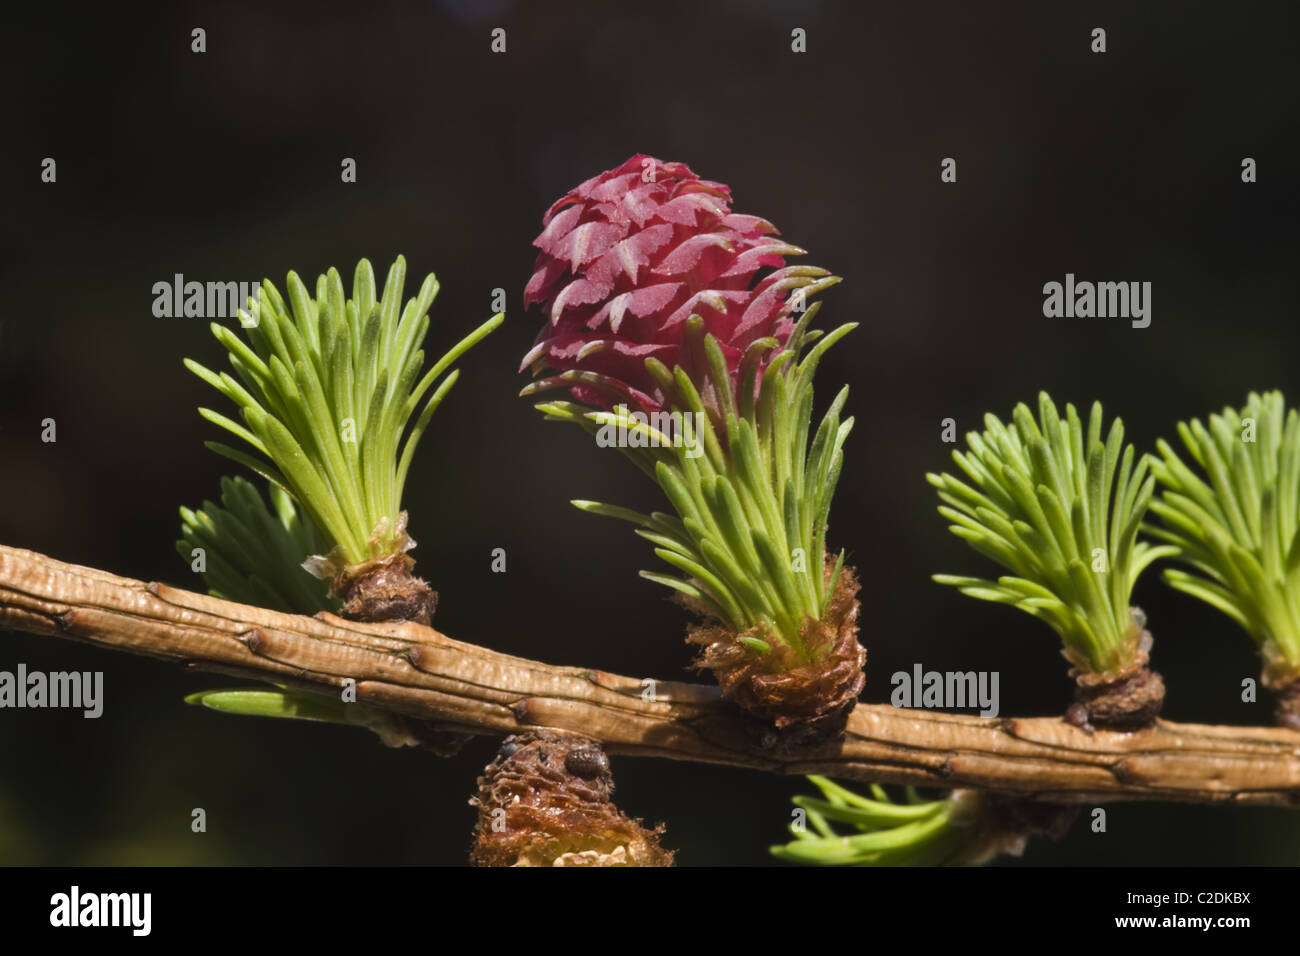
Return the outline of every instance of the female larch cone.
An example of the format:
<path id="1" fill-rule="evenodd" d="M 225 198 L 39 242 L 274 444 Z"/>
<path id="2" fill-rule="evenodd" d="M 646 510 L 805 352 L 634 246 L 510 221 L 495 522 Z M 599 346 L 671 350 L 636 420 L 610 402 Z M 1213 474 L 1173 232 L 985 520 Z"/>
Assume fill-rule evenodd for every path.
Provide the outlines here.
<path id="1" fill-rule="evenodd" d="M 704 457 L 629 453 L 662 487 L 679 515 L 637 519 L 661 556 L 685 576 L 667 583 L 708 621 L 687 638 L 704 648 L 697 666 L 712 670 L 729 698 L 764 724 L 757 732 L 772 745 L 803 746 L 839 734 L 863 684 L 863 651 L 856 637 L 856 584 L 851 574 L 813 589 L 793 567 L 795 551 L 821 564 L 829 505 L 851 420 L 838 421 L 846 389 L 828 411 L 822 430 L 810 432 L 813 372 L 823 351 L 853 327 L 843 325 L 800 360 L 803 347 L 823 334 L 808 327 L 817 306 L 806 308 L 808 296 L 839 281 L 821 268 L 785 265 L 785 258 L 803 251 L 781 240 L 769 221 L 731 212 L 729 187 L 697 176 L 688 166 L 638 155 L 567 192 L 546 212 L 535 271 L 524 293 L 525 306 L 540 305 L 548 320 L 520 367 L 557 372 L 532 383 L 523 394 L 566 388 L 573 400 L 538 405 L 548 415 L 602 426 L 596 442 L 615 419 L 646 417 L 645 429 L 629 429 L 626 449 L 658 448 L 693 435 Z"/>
<path id="2" fill-rule="evenodd" d="M 702 317 L 705 331 L 718 341 L 733 379 L 748 346 L 768 336 L 784 346 L 794 326 L 789 291 L 815 286 L 830 273 L 814 267 L 784 266 L 784 256 L 802 254 L 802 250 L 775 237 L 776 227 L 759 217 L 732 213 L 728 186 L 699 178 L 687 165 L 636 154 L 619 167 L 589 179 L 556 201 L 544 216 L 544 228 L 533 244 L 541 251 L 524 295 L 525 308 L 538 303 L 549 320 L 520 366 L 582 374 L 582 380 L 550 381 L 567 386 L 576 401 L 605 409 L 622 402 L 649 415 L 664 410 L 669 398 L 646 368 L 647 358 L 659 359 L 669 370 L 680 365 L 696 381 L 702 380 L 686 342 L 686 323 L 693 314 Z M 772 270 L 750 288 L 759 270 Z M 758 380 L 769 357 L 763 356 L 758 367 Z"/>
<path id="3" fill-rule="evenodd" d="M 695 626 L 688 634 L 687 641 L 705 647 L 695 666 L 712 670 L 726 696 L 751 715 L 764 721 L 758 735 L 766 746 L 783 750 L 811 746 L 840 735 L 864 685 L 866 652 L 857 639 L 860 604 L 857 598 L 858 582 L 852 569 L 844 566 L 826 612 L 820 621 L 807 620 L 800 634 L 815 659 L 810 663 L 793 662 L 785 644 L 772 653 L 759 655 L 739 639 L 759 634 L 737 634 L 717 623 Z M 828 561 L 828 579 L 834 565 Z"/>
<path id="4" fill-rule="evenodd" d="M 480 866 L 672 866 L 673 853 L 659 847 L 662 825 L 651 831 L 619 811 L 612 801 L 614 786 L 607 757 L 597 742 L 581 736 L 549 731 L 538 731 L 507 737 L 497 756 L 479 779 L 477 796 L 469 801 L 479 809 L 470 861 Z"/>

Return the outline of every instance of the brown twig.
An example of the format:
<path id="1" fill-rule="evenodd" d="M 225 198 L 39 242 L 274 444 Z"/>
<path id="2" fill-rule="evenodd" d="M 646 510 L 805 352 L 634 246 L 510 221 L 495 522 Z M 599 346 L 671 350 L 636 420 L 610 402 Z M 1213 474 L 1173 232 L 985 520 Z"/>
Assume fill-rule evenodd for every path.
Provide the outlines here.
<path id="1" fill-rule="evenodd" d="M 417 624 L 359 624 L 328 615 L 316 618 L 288 615 L 63 563 L 33 552 L 0 546 L 0 627 L 56 636 L 183 663 L 190 667 L 336 694 L 348 678 L 356 681 L 357 701 L 427 720 L 444 730 L 502 734 L 541 729 L 575 733 L 598 740 L 612 753 L 734 765 L 783 774 L 817 773 L 842 778 L 946 787 L 976 787 L 1060 802 L 1139 800 L 1300 806 L 1300 732 L 1283 728 L 1211 726 L 1157 722 L 1150 728 L 1129 733 L 1082 730 L 1058 718 L 982 718 L 861 703 L 851 716 L 844 738 L 789 755 L 766 751 L 744 720 L 712 687 L 665 681 L 653 682 L 586 669 L 554 666 L 463 643 Z"/>

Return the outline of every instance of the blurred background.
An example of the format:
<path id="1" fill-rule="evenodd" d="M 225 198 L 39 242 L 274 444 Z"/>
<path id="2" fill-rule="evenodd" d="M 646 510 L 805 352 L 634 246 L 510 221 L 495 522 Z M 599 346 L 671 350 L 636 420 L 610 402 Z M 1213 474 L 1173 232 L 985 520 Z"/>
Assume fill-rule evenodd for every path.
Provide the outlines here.
<path id="1" fill-rule="evenodd" d="M 578 429 L 548 424 L 523 400 L 516 370 L 542 319 L 520 308 L 543 210 L 569 187 L 642 151 L 731 185 L 736 211 L 761 215 L 846 281 L 824 296 L 823 322 L 862 324 L 822 365 L 821 405 L 846 381 L 856 425 L 831 521 L 830 546 L 845 548 L 864 579 L 865 700 L 886 701 L 894 670 L 999 670 L 1003 715 L 1060 714 L 1071 691 L 1054 633 L 1020 612 L 975 602 L 929 581 L 933 572 L 985 573 L 989 566 L 947 532 L 924 474 L 950 463 L 939 422 L 954 417 L 961 434 L 1046 388 L 1060 402 L 1101 400 L 1143 450 L 1183 419 L 1242 402 L 1250 389 L 1281 388 L 1300 398 L 1297 274 L 1297 22 L 1288 6 L 1090 5 L 880 5 L 759 0 L 635 4 L 440 1 L 290 12 L 255 6 L 176 3 L 152 12 L 29 5 L 2 30 L 7 88 L 1 227 L 5 301 L 0 313 L 0 542 L 129 576 L 199 587 L 174 550 L 179 506 L 213 498 L 232 465 L 201 447 L 217 434 L 194 410 L 217 399 L 180 365 L 182 356 L 225 365 L 204 319 L 154 318 L 152 285 L 180 273 L 200 281 L 273 279 L 407 256 L 412 281 L 433 270 L 441 281 L 427 350 L 437 353 L 489 316 L 493 288 L 509 290 L 508 323 L 470 355 L 418 453 L 406 495 L 419 570 L 442 594 L 436 624 L 452 636 L 528 657 L 662 678 L 685 677 L 684 613 L 635 572 L 656 560 L 626 525 L 571 509 L 575 496 L 652 508 L 659 492 L 615 453 L 597 450 Z M 363 730 L 225 716 L 183 705 L 184 694 L 230 681 L 52 639 L 0 634 L 0 668 L 103 670 L 105 716 L 29 710 L 0 712 L 0 862 L 30 864 L 464 864 L 474 815 L 466 801 L 496 742 L 480 737 L 452 760 L 385 748 Z M 666 825 L 682 865 L 767 864 L 805 782 L 717 767 L 615 757 L 620 806 Z M 1279 811 L 1118 804 L 1102 836 L 1079 824 L 1060 843 L 1034 842 L 1019 864 L 1295 864 L 1300 817 Z M 1225 617 L 1168 590 L 1149 573 L 1135 596 L 1148 613 L 1173 721 L 1271 723 L 1271 701 L 1240 703 L 1240 680 L 1259 674 L 1253 646 Z M 1041 286 L 1070 272 L 1082 279 L 1153 282 L 1153 323 L 1141 331 L 1120 320 L 1043 318 Z M 40 161 L 57 159 L 57 185 L 40 183 Z M 507 549 L 508 573 L 490 573 L 491 550 Z M 192 808 L 207 810 L 208 833 L 190 833 Z M 1091 29 L 1107 29 L 1107 53 L 1090 53 Z M 342 158 L 357 159 L 358 182 L 340 183 Z M 958 182 L 940 183 L 942 158 L 957 159 Z M 491 54 L 489 32 L 507 29 L 507 53 Z M 807 30 L 807 54 L 790 52 L 792 28 Z M 206 29 L 207 53 L 190 53 L 192 28 Z M 1245 156 L 1258 161 L 1258 183 L 1240 182 Z M 57 420 L 57 444 L 40 442 L 45 417 Z"/>

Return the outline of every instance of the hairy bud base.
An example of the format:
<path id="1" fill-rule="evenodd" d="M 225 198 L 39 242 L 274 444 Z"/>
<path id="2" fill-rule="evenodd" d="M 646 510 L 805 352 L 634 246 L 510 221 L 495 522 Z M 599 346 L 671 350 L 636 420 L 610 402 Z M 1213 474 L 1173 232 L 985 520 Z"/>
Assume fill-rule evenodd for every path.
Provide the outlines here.
<path id="1" fill-rule="evenodd" d="M 477 796 L 469 802 L 479 810 L 471 861 L 480 866 L 671 866 L 673 853 L 659 847 L 662 825 L 651 831 L 618 810 L 612 800 L 614 786 L 607 759 L 598 742 L 581 736 L 549 731 L 538 731 L 507 737 L 497 756 L 479 779 Z"/>
<path id="2" fill-rule="evenodd" d="M 858 582 L 851 568 L 844 567 L 822 620 L 807 620 L 800 634 L 813 657 L 812 663 L 797 664 L 788 645 L 774 643 L 772 652 L 761 653 L 741 642 L 740 638 L 762 636 L 760 627 L 738 634 L 719 624 L 697 625 L 688 634 L 687 641 L 705 647 L 695 666 L 713 671 L 726 696 L 748 713 L 770 723 L 762 738 L 766 746 L 776 749 L 793 749 L 822 743 L 841 734 L 865 682 L 864 667 L 866 652 L 857 639 L 860 603 L 857 599 Z"/>

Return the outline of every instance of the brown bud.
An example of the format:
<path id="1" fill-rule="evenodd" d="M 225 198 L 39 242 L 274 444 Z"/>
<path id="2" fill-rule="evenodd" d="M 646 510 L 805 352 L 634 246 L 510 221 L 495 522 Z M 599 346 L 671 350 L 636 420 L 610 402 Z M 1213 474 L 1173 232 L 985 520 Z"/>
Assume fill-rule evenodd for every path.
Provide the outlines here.
<path id="1" fill-rule="evenodd" d="M 536 731 L 507 737 L 498 754 L 479 779 L 477 796 L 469 802 L 479 810 L 470 861 L 481 866 L 672 866 L 673 853 L 659 847 L 662 825 L 651 831 L 619 811 L 612 799 L 614 786 L 607 756 L 596 741 L 576 735 L 547 731 Z"/>
<path id="2" fill-rule="evenodd" d="M 385 559 L 368 561 L 345 568 L 332 581 L 331 592 L 344 601 L 339 616 L 352 620 L 369 623 L 392 621 L 409 621 L 430 626 L 438 595 L 422 580 L 412 575 L 413 559 L 405 554 L 397 554 Z M 435 729 L 428 721 L 393 714 L 391 734 L 407 743 L 414 743 L 439 756 L 448 757 L 456 755 L 472 735 Z"/>
<path id="3" fill-rule="evenodd" d="M 1300 731 L 1300 676 L 1280 685 L 1274 684 L 1273 688 L 1277 697 L 1276 718 L 1278 725 Z"/>
<path id="4" fill-rule="evenodd" d="M 1159 716 L 1165 698 L 1165 685 L 1159 673 L 1150 669 L 1148 652 L 1153 642 L 1150 632 L 1145 629 L 1145 615 L 1137 608 L 1131 608 L 1131 637 L 1135 649 L 1131 663 L 1122 669 L 1099 674 L 1089 672 L 1077 665 L 1071 672 L 1076 681 L 1075 702 L 1066 712 L 1066 720 L 1079 726 L 1115 730 L 1135 730 L 1149 725 Z"/>
<path id="5" fill-rule="evenodd" d="M 339 616 L 352 620 L 371 623 L 390 621 L 410 621 L 429 626 L 436 607 L 437 593 L 411 572 L 414 562 L 407 554 L 398 554 L 382 560 L 370 561 L 347 568 L 333 580 L 332 592 L 344 601 Z"/>
<path id="6" fill-rule="evenodd" d="M 769 748 L 788 750 L 812 746 L 840 735 L 863 687 L 866 653 L 857 639 L 860 604 L 857 598 L 858 582 L 852 569 L 844 566 L 826 612 L 821 621 L 806 620 L 800 634 L 815 660 L 801 665 L 787 646 L 775 643 L 771 653 L 758 653 L 738 640 L 747 636 L 765 637 L 757 630 L 738 634 L 717 623 L 694 626 L 688 634 L 687 641 L 705 647 L 694 666 L 712 670 L 725 695 L 750 714 L 764 722 L 761 738 Z M 833 562 L 827 562 L 827 578 L 833 570 Z"/>
<path id="7" fill-rule="evenodd" d="M 1076 677 L 1076 703 L 1085 709 L 1087 716 L 1087 723 L 1099 728 L 1117 730 L 1132 730 L 1148 726 L 1159 714 L 1162 708 L 1165 692 L 1163 680 L 1159 673 L 1143 666 L 1121 676 L 1099 675 L 1111 679 L 1082 682 L 1081 677 Z"/>

